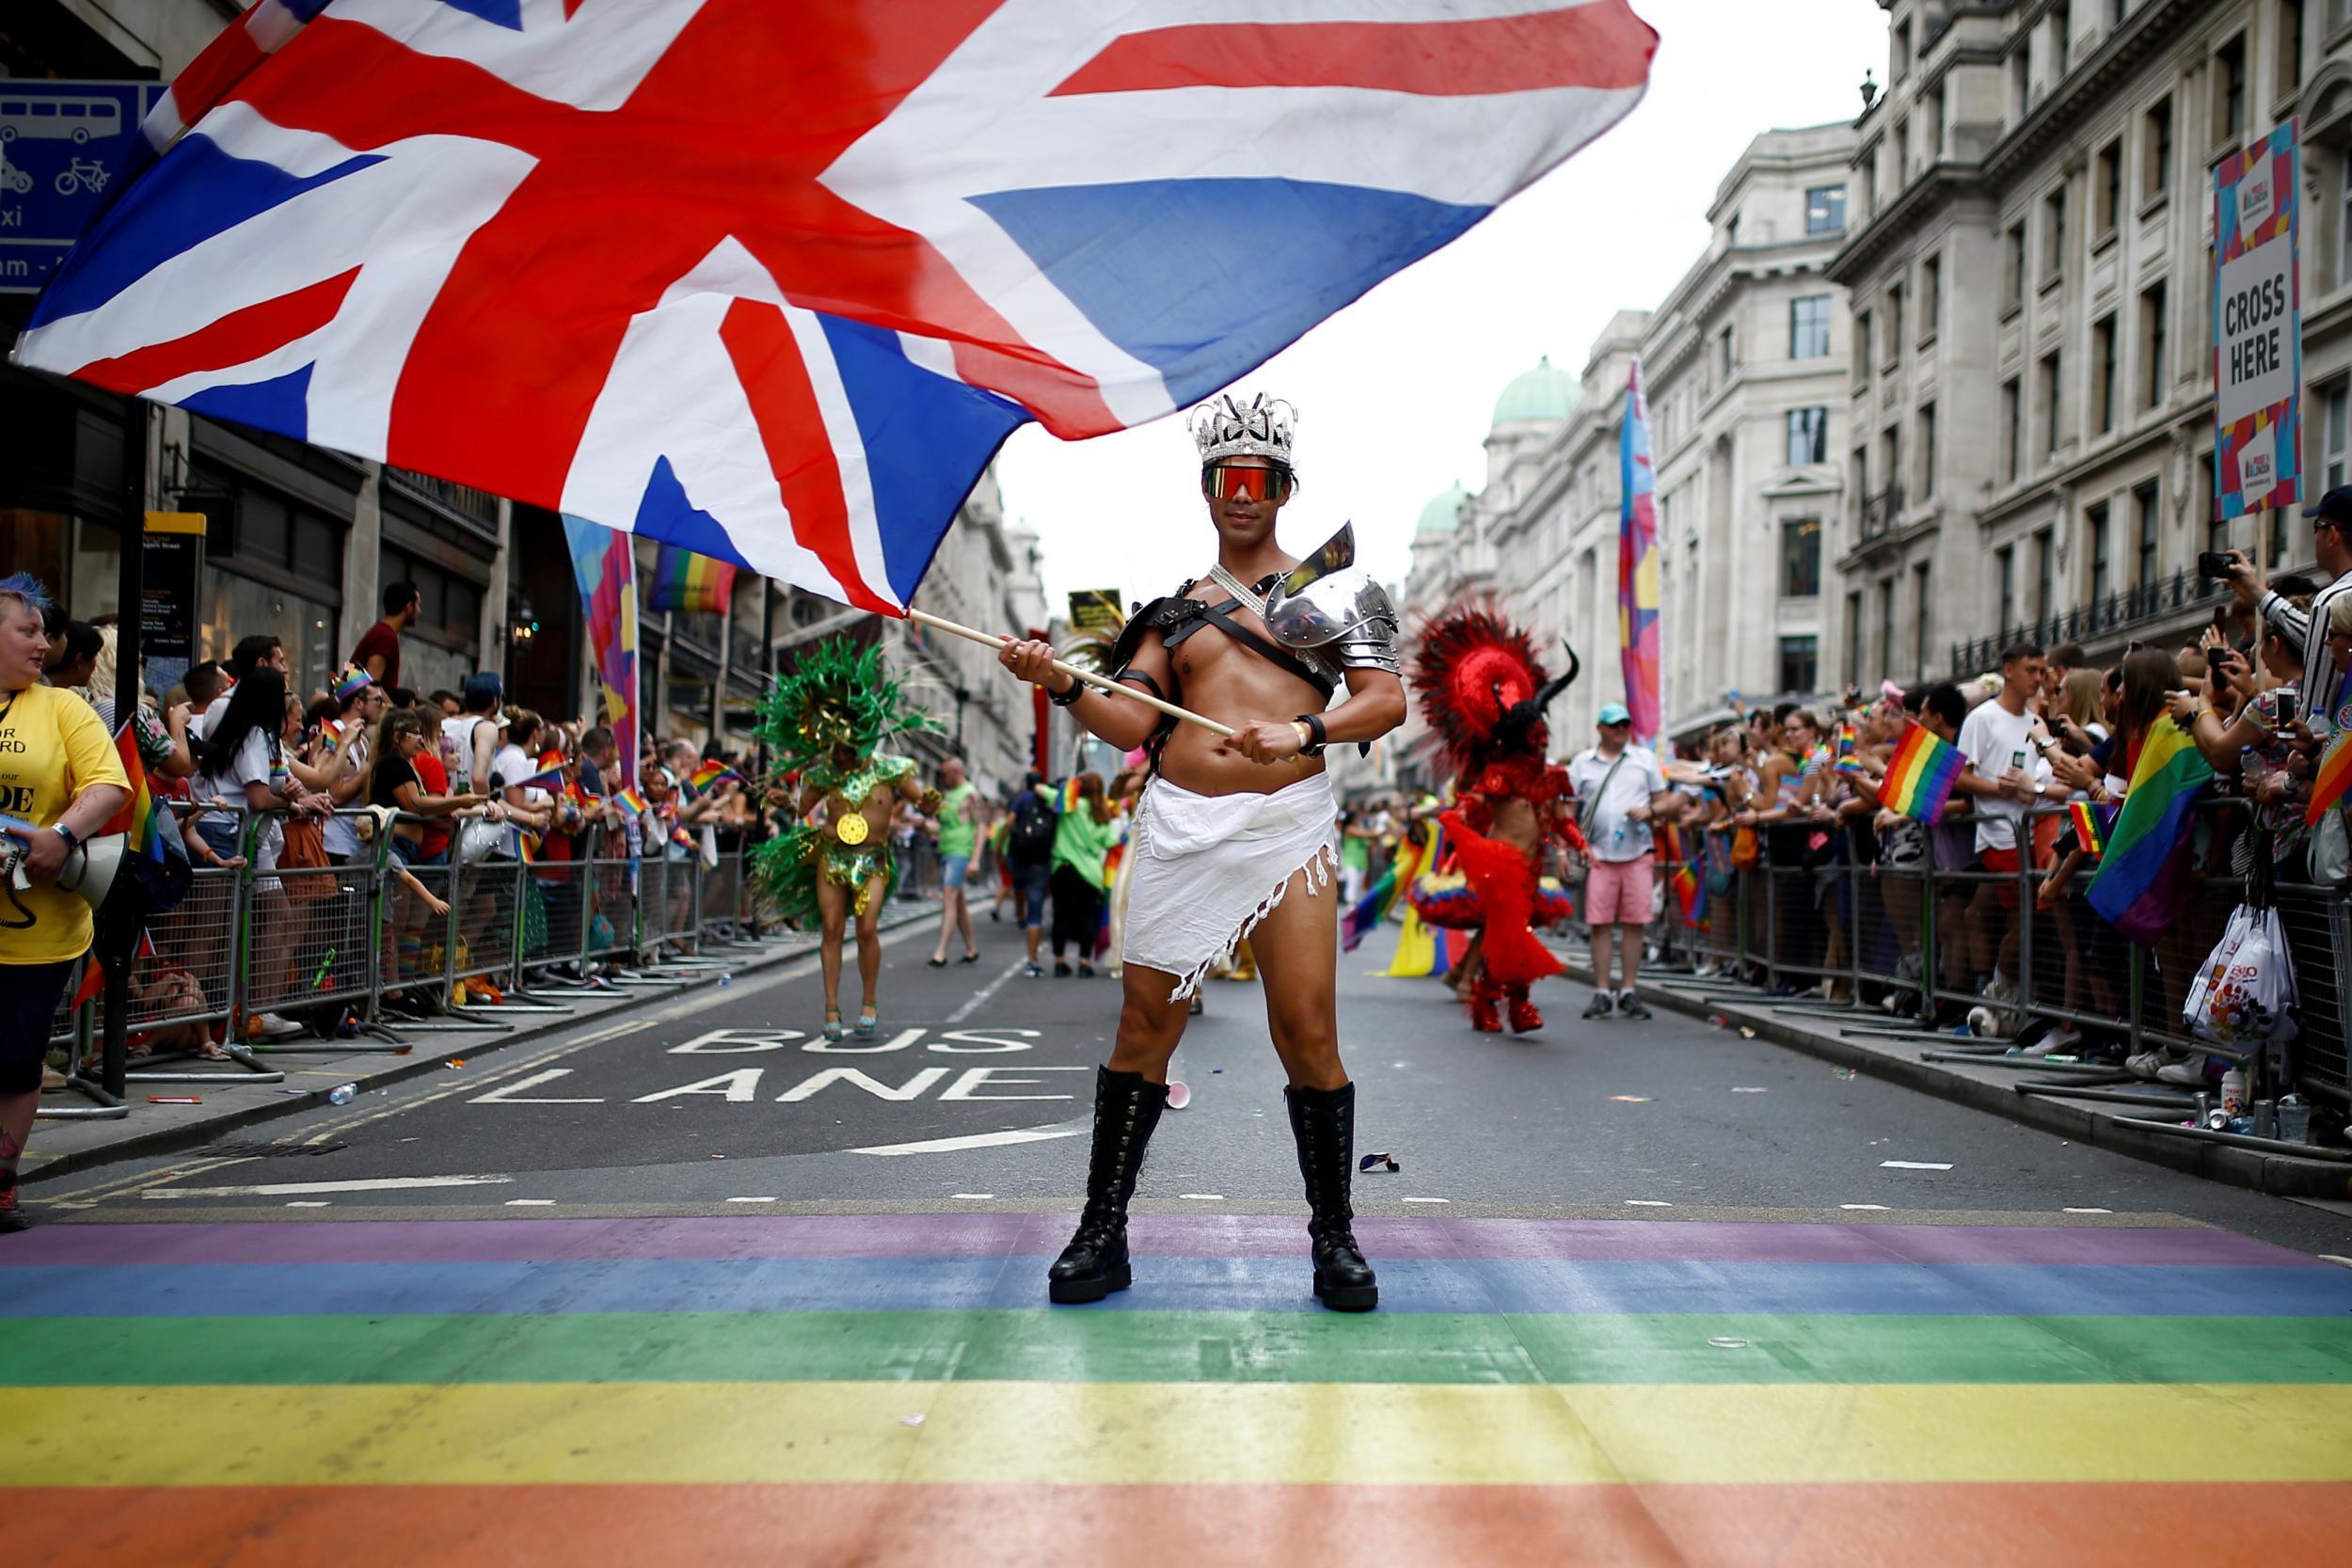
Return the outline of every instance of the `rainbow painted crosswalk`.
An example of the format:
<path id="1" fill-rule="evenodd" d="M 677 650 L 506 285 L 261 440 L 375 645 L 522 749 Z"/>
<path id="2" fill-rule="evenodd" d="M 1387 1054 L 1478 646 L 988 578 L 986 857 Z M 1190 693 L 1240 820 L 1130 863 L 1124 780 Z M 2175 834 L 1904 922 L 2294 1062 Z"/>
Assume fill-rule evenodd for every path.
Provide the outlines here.
<path id="1" fill-rule="evenodd" d="M 1382 1271 L 1382 1311 L 1343 1318 L 1311 1303 L 1297 1217 L 1137 1215 L 1137 1287 L 1098 1308 L 1046 1308 L 1041 1281 L 1067 1215 L 980 1214 L 52 1226 L 0 1244 L 0 1492 L 18 1564 L 564 1564 L 1118 1562 L 2137 1565 L 2340 1561 L 2352 1514 L 2352 1272 L 2221 1231 L 2173 1226 L 1366 1218 L 1359 1232 Z"/>

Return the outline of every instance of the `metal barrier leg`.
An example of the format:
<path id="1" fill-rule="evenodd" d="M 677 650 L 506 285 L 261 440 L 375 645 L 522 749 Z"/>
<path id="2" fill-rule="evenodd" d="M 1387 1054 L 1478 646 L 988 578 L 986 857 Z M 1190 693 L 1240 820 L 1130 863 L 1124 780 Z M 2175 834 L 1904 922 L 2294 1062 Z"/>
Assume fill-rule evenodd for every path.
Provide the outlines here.
<path id="1" fill-rule="evenodd" d="M 89 1049 L 93 1034 L 93 1008 L 87 1003 L 77 1010 L 75 1031 L 68 1052 L 65 1088 L 85 1098 L 89 1103 L 75 1105 L 36 1106 L 36 1120 L 119 1120 L 130 1115 L 130 1104 L 107 1092 L 101 1082 L 84 1076 L 84 1069 L 91 1064 Z"/>

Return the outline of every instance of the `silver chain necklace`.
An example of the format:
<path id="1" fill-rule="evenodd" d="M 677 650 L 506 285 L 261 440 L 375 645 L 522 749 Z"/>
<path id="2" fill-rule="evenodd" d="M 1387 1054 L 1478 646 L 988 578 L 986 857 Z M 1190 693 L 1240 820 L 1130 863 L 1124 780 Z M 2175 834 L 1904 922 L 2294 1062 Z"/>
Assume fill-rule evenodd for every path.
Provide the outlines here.
<path id="1" fill-rule="evenodd" d="M 1266 600 L 1232 575 L 1219 562 L 1213 565 L 1210 575 L 1211 580 L 1227 590 L 1238 602 L 1263 620 L 1266 610 Z"/>

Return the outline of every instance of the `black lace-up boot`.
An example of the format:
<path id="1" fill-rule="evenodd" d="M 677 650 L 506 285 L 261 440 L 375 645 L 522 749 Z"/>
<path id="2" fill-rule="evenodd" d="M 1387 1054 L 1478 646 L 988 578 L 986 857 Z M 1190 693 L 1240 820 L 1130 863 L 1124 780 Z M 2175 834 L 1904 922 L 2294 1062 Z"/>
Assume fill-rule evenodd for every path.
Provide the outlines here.
<path id="1" fill-rule="evenodd" d="M 1136 1073 L 1121 1072 L 1099 1067 L 1087 1203 L 1073 1237 L 1049 1270 L 1049 1299 L 1056 1303 L 1075 1304 L 1098 1301 L 1132 1283 L 1126 1239 L 1127 1210 L 1150 1138 L 1165 1105 L 1166 1088 Z"/>
<path id="2" fill-rule="evenodd" d="M 1378 1303 L 1376 1277 L 1352 1234 L 1353 1127 L 1356 1087 L 1352 1083 L 1331 1090 L 1286 1088 L 1285 1098 L 1311 1216 L 1309 1227 L 1314 1273 L 1313 1292 L 1328 1308 L 1345 1311 L 1372 1310 Z"/>

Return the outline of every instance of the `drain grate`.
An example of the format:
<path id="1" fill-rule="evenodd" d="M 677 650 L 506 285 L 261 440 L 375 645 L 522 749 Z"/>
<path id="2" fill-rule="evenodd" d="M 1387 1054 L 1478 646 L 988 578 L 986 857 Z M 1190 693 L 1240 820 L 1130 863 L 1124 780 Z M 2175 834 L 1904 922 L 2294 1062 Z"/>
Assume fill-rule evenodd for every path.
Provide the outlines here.
<path id="1" fill-rule="evenodd" d="M 294 1144 L 255 1141 L 228 1141 L 197 1149 L 195 1158 L 278 1159 L 322 1156 L 342 1150 L 349 1147 L 346 1143 Z"/>

